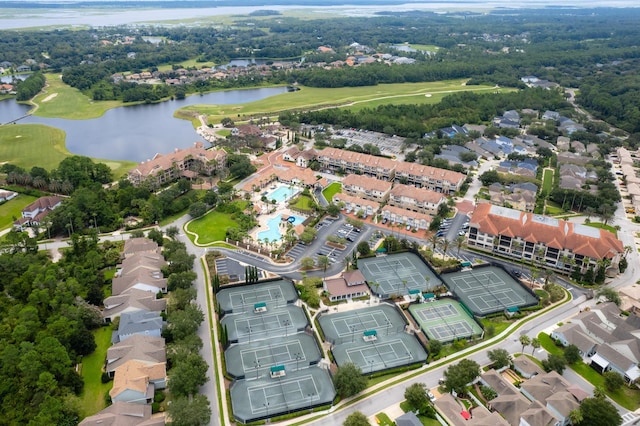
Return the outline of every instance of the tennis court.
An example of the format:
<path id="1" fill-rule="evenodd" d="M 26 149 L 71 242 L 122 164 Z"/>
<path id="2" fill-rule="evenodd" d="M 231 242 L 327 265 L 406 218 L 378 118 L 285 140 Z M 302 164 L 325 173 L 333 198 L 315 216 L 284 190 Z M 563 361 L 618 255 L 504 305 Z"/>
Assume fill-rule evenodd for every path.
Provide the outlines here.
<path id="1" fill-rule="evenodd" d="M 308 324 L 307 318 L 302 308 L 294 305 L 286 305 L 272 310 L 260 311 L 252 310 L 248 312 L 235 313 L 225 315 L 220 322 L 222 326 L 227 328 L 229 342 L 233 343 L 240 342 L 249 342 L 294 334 L 304 329 Z"/>
<path id="2" fill-rule="evenodd" d="M 369 373 L 395 367 L 426 361 L 427 353 L 415 336 L 405 333 L 406 321 L 396 307 L 388 304 L 382 304 L 378 306 L 338 313 L 321 315 L 317 320 L 328 342 L 332 343 L 332 353 L 338 366 L 351 362 L 359 366 L 363 373 Z"/>
<path id="3" fill-rule="evenodd" d="M 291 412 L 318 406 L 330 404 L 336 395 L 329 371 L 316 367 L 295 372 L 288 373 L 284 376 L 273 378 L 268 377 L 263 379 L 250 381 L 242 380 L 234 382 L 230 390 L 233 408 L 234 417 L 243 423 L 274 417 Z"/>
<path id="4" fill-rule="evenodd" d="M 256 304 L 265 304 L 267 309 L 271 309 L 283 306 L 289 303 L 294 303 L 297 299 L 297 293 L 292 282 L 285 280 L 277 280 L 248 285 L 244 285 L 221 289 L 216 295 L 216 299 L 222 313 L 233 313 L 253 311 Z"/>
<path id="5" fill-rule="evenodd" d="M 482 335 L 482 329 L 476 322 L 462 307 L 458 302 L 452 299 L 442 299 L 440 300 L 409 306 L 410 313 L 430 340 L 437 340 L 444 343 L 450 342 L 457 339 L 465 339 Z"/>
<path id="6" fill-rule="evenodd" d="M 481 316 L 510 309 L 536 305 L 538 302 L 537 298 L 520 283 L 515 280 L 502 268 L 495 266 L 486 267 L 477 267 L 471 270 L 461 271 L 442 275 L 442 279 L 449 290 L 453 293 L 475 314 Z"/>
<path id="7" fill-rule="evenodd" d="M 388 335 L 400 333 L 404 331 L 406 324 L 405 320 L 395 307 L 387 304 L 382 304 L 377 306 L 337 313 L 321 315 L 317 318 L 326 340 L 334 345 L 342 343 L 354 341 L 356 336 L 361 336 L 366 330 L 375 330 L 378 335 Z"/>
<path id="8" fill-rule="evenodd" d="M 228 374 L 235 378 L 257 379 L 268 374 L 271 367 L 284 364 L 286 371 L 296 371 L 318 363 L 322 357 L 320 350 L 314 338 L 306 333 L 299 333 L 291 336 L 270 338 L 266 342 L 262 340 L 231 345 L 225 352 L 226 368 Z"/>
<path id="9" fill-rule="evenodd" d="M 372 291 L 381 298 L 386 298 L 392 295 L 407 295 L 411 290 L 423 292 L 428 292 L 441 284 L 441 280 L 431 268 L 417 255 L 413 253 L 405 252 L 362 259 L 358 259 L 358 268 L 365 277 Z"/>

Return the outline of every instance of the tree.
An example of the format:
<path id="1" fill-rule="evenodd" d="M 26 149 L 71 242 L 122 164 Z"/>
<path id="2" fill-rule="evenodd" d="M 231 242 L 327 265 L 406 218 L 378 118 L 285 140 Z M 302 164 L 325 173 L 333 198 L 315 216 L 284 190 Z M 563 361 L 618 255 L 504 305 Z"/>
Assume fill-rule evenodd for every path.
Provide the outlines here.
<path id="1" fill-rule="evenodd" d="M 481 182 L 483 186 L 489 186 L 493 184 L 493 183 L 500 182 L 500 176 L 498 172 L 494 170 L 490 170 L 483 173 L 483 174 L 478 177 Z"/>
<path id="2" fill-rule="evenodd" d="M 532 351 L 532 355 L 533 355 L 535 350 L 541 347 L 541 344 L 538 338 L 533 338 L 531 341 Z"/>
<path id="3" fill-rule="evenodd" d="M 604 383 L 606 389 L 612 392 L 616 391 L 623 386 L 625 382 L 622 376 L 618 373 L 614 371 L 608 371 L 603 373 Z"/>
<path id="4" fill-rule="evenodd" d="M 362 412 L 356 411 L 347 416 L 342 426 L 371 426 L 366 416 Z"/>
<path id="5" fill-rule="evenodd" d="M 412 384 L 405 389 L 404 397 L 414 410 L 420 410 L 423 406 L 427 404 L 429 400 L 427 393 L 426 385 L 421 382 Z"/>
<path id="6" fill-rule="evenodd" d="M 555 371 L 559 373 L 557 374 L 562 374 L 566 367 L 566 360 L 562 355 L 550 354 L 547 359 L 542 361 L 543 368 L 546 372 Z"/>
<path id="7" fill-rule="evenodd" d="M 492 367 L 495 369 L 499 369 L 506 366 L 510 365 L 512 360 L 510 355 L 507 350 L 503 349 L 497 349 L 488 351 L 488 356 L 492 363 Z"/>
<path id="8" fill-rule="evenodd" d="M 521 335 L 519 339 L 519 340 L 522 345 L 522 353 L 524 353 L 524 351 L 525 347 L 529 345 L 531 342 L 529 336 L 525 335 Z"/>
<path id="9" fill-rule="evenodd" d="M 475 361 L 468 359 L 463 359 L 458 364 L 450 365 L 444 373 L 445 379 L 444 387 L 447 392 L 454 390 L 458 393 L 463 393 L 467 385 L 480 375 L 480 366 Z"/>
<path id="10" fill-rule="evenodd" d="M 568 364 L 573 364 L 577 362 L 582 359 L 581 358 L 580 351 L 578 347 L 572 344 L 571 344 L 564 348 L 563 354 L 564 358 Z"/>
<path id="11" fill-rule="evenodd" d="M 172 421 L 167 425 L 178 426 L 203 426 L 209 423 L 211 415 L 210 403 L 206 396 L 197 394 L 191 398 L 181 397 L 173 398 L 168 408 L 169 417 Z"/>
<path id="12" fill-rule="evenodd" d="M 616 408 L 605 398 L 594 397 L 583 400 L 580 406 L 580 413 L 582 417 L 582 421 L 577 424 L 577 426 L 618 426 L 622 424 L 622 419 Z"/>
<path id="13" fill-rule="evenodd" d="M 169 291 L 173 291 L 177 289 L 184 289 L 191 288 L 193 283 L 197 277 L 196 273 L 191 271 L 183 272 L 174 273 L 170 275 L 167 281 L 167 286 Z"/>
<path id="14" fill-rule="evenodd" d="M 309 257 L 305 257 L 300 260 L 302 269 L 310 269 L 314 267 L 315 266 L 315 262 L 313 258 Z"/>
<path id="15" fill-rule="evenodd" d="M 607 302 L 613 302 L 616 306 L 620 306 L 621 302 L 621 299 L 618 292 L 614 289 L 610 287 L 604 286 L 596 291 L 596 296 L 604 298 Z"/>
<path id="16" fill-rule="evenodd" d="M 442 348 L 442 344 L 440 341 L 433 339 L 434 340 L 429 340 L 428 349 L 428 350 L 432 357 L 436 357 L 440 352 Z"/>
<path id="17" fill-rule="evenodd" d="M 206 383 L 208 379 L 206 374 L 208 369 L 208 365 L 198 353 L 193 353 L 188 355 L 174 366 L 170 371 L 169 389 L 173 395 L 188 397 L 186 396 L 196 395 L 200 387 Z"/>
<path id="18" fill-rule="evenodd" d="M 371 253 L 371 249 L 368 243 L 369 242 L 364 241 L 359 243 L 358 242 L 357 249 L 358 253 L 362 256 L 366 256 L 370 254 Z"/>
<path id="19" fill-rule="evenodd" d="M 189 208 L 189 215 L 193 218 L 197 218 L 202 216 L 206 213 L 207 209 L 207 205 L 203 202 L 202 201 L 199 201 L 192 203 Z"/>
<path id="20" fill-rule="evenodd" d="M 317 266 L 323 270 L 324 273 L 328 267 L 330 263 L 328 256 L 320 255 L 317 258 Z"/>
<path id="21" fill-rule="evenodd" d="M 336 391 L 343 399 L 354 395 L 365 389 L 367 385 L 367 381 L 366 377 L 362 375 L 361 369 L 353 363 L 347 363 L 339 367 L 334 377 L 334 384 Z"/>

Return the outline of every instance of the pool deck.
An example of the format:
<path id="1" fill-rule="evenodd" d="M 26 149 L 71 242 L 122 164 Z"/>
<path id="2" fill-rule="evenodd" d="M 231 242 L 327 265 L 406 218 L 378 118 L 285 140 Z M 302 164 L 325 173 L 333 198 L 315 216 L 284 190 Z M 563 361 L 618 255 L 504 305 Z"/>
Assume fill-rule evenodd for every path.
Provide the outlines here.
<path id="1" fill-rule="evenodd" d="M 256 218 L 259 225 L 249 232 L 249 236 L 255 241 L 258 242 L 258 234 L 269 229 L 268 225 L 268 221 L 279 215 L 283 215 L 287 216 L 292 215 L 300 217 L 306 217 L 299 213 L 291 211 L 287 206 L 288 200 L 276 203 L 275 205 L 261 201 L 262 193 L 255 193 L 252 197 L 252 201 L 257 208 L 258 211 L 263 212 L 267 212 L 275 208 L 275 212 L 271 213 L 261 213 Z M 287 185 L 275 184 L 276 188 L 272 190 L 269 186 L 269 193 L 280 187 L 288 187 Z M 281 235 L 283 232 L 281 229 Z"/>

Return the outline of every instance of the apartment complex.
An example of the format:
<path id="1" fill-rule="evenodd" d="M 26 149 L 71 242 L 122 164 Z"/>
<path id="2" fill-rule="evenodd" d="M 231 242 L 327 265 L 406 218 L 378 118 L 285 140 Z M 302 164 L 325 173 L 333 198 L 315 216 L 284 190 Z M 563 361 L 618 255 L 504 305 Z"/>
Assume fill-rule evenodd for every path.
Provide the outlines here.
<path id="1" fill-rule="evenodd" d="M 227 153 L 223 150 L 209 149 L 205 149 L 203 142 L 197 142 L 191 147 L 183 149 L 177 149 L 173 152 L 168 154 L 156 154 L 151 160 L 139 163 L 136 167 L 128 172 L 128 179 L 135 185 L 139 185 L 144 182 L 150 182 L 152 186 L 157 187 L 182 177 L 192 178 L 200 174 L 209 176 L 221 172 L 224 168 L 226 164 Z"/>
<path id="2" fill-rule="evenodd" d="M 400 184 L 396 184 L 390 192 L 388 203 L 392 206 L 397 206 L 407 210 L 435 215 L 439 206 L 446 202 L 446 198 L 443 194 L 423 188 L 416 188 L 415 186 Z"/>
<path id="3" fill-rule="evenodd" d="M 591 265 L 597 265 L 598 261 L 605 260 L 616 266 L 624 252 L 623 244 L 614 234 L 608 231 L 557 219 L 484 203 L 477 206 L 470 220 L 470 227 L 467 242 L 469 246 L 486 251 L 537 262 L 548 267 L 566 272 L 571 271 L 575 264 L 585 270 Z"/>
<path id="4" fill-rule="evenodd" d="M 364 176 L 360 175 L 350 174 L 343 179 L 342 184 L 342 189 L 346 194 L 373 201 L 382 202 L 386 201 L 392 188 L 392 182 L 377 179 L 373 177 Z"/>

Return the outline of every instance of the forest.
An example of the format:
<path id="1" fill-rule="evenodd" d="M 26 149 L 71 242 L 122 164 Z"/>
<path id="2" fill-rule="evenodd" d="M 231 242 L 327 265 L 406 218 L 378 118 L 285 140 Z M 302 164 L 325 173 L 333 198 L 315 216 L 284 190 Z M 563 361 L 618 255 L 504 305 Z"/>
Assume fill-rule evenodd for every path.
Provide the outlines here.
<path id="1" fill-rule="evenodd" d="M 153 102 L 174 96 L 233 87 L 296 83 L 318 87 L 338 87 L 370 85 L 393 82 L 431 81 L 458 78 L 470 78 L 469 84 L 494 84 L 511 87 L 525 87 L 520 78 L 529 75 L 579 89 L 578 100 L 591 112 L 630 133 L 637 132 L 640 121 L 640 97 L 636 96 L 640 54 L 637 48 L 639 11 L 635 9 L 556 9 L 551 10 L 523 10 L 509 14 L 497 12 L 482 15 L 461 13 L 442 15 L 425 12 L 389 13 L 367 18 L 348 17 L 308 20 L 276 16 L 256 22 L 252 16 L 235 16 L 235 26 L 207 27 L 108 27 L 88 30 L 0 31 L 0 60 L 19 65 L 31 60 L 33 70 L 45 63 L 48 70 L 63 73 L 64 81 L 96 99 L 115 99 Z M 154 87 L 113 82 L 113 74 L 156 70 L 160 67 L 195 59 L 197 63 L 226 64 L 230 59 L 247 57 L 267 60 L 268 65 L 277 60 L 304 60 L 297 68 L 290 70 L 271 69 L 267 74 L 256 68 L 251 75 L 241 75 L 234 79 L 197 81 L 178 87 Z M 403 43 L 438 46 L 436 54 L 401 53 L 417 61 L 413 64 L 387 66 L 378 62 L 350 67 L 325 69 L 317 65 L 345 59 L 350 55 L 399 54 L 392 46 Z M 159 36 L 163 41 L 158 45 L 145 41 L 144 36 Z M 334 52 L 318 53 L 319 46 L 330 46 Z M 125 44 L 124 37 L 132 37 Z"/>

